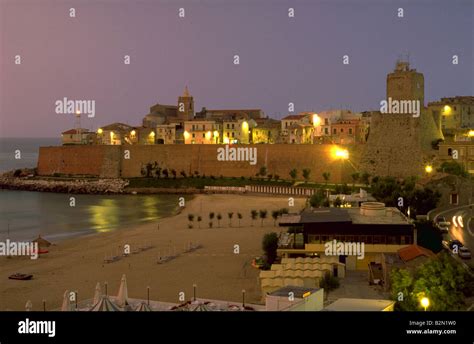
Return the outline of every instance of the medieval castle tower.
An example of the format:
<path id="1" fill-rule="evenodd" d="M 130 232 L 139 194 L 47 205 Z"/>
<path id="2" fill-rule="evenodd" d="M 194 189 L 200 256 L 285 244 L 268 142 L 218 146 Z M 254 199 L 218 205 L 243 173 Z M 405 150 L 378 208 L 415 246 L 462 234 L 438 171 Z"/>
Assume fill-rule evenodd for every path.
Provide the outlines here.
<path id="1" fill-rule="evenodd" d="M 194 118 L 194 100 L 192 96 L 190 94 L 187 86 L 186 85 L 183 95 L 178 98 L 178 109 L 177 113 L 178 117 L 179 118 L 183 121 L 187 121 Z"/>
<path id="2" fill-rule="evenodd" d="M 373 176 L 383 176 L 406 177 L 423 175 L 425 164 L 431 164 L 436 154 L 431 145 L 432 142 L 443 137 L 441 132 L 434 119 L 424 108 L 424 76 L 415 69 L 410 69 L 409 62 L 400 60 L 396 62 L 395 70 L 387 75 L 386 100 L 399 101 L 417 101 L 419 105 L 419 114 L 403 113 L 383 113 L 377 112 L 372 115 L 368 140 L 361 158 L 360 170 L 369 173 Z"/>

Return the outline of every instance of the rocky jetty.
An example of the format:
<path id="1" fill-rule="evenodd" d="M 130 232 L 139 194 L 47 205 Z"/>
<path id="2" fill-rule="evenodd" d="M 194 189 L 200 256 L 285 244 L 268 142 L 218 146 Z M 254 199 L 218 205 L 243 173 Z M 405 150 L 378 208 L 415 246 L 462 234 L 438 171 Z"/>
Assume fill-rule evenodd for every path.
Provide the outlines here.
<path id="1" fill-rule="evenodd" d="M 4 175 L 0 177 L 0 189 L 20 190 L 31 191 L 52 192 L 78 194 L 117 194 L 124 193 L 124 190 L 129 183 L 128 180 L 116 179 L 96 179 L 92 180 L 84 179 L 58 180 L 51 180 L 45 179 L 14 177 Z"/>

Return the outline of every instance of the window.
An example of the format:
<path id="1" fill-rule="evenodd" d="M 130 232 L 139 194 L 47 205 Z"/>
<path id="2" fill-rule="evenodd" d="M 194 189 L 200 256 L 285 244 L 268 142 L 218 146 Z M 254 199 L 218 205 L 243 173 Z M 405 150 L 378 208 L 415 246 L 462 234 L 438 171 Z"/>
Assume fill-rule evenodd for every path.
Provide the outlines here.
<path id="1" fill-rule="evenodd" d="M 235 137 L 235 133 L 233 131 L 232 133 L 232 137 L 234 138 Z"/>
<path id="2" fill-rule="evenodd" d="M 337 129 L 334 128 L 333 130 L 333 134 L 337 134 Z"/>
<path id="3" fill-rule="evenodd" d="M 204 134 L 203 132 L 202 137 L 205 138 L 205 133 Z"/>
<path id="4" fill-rule="evenodd" d="M 235 125 L 233 123 L 232 125 L 232 129 L 235 129 Z"/>
<path id="5" fill-rule="evenodd" d="M 193 123 L 192 128 L 193 132 L 195 129 L 195 125 Z"/>
<path id="6" fill-rule="evenodd" d="M 324 132 L 327 136 L 329 133 L 329 129 L 328 128 L 324 128 Z"/>
<path id="7" fill-rule="evenodd" d="M 397 244 L 397 237 L 395 236 L 388 236 L 387 239 L 387 244 L 389 244 L 393 245 Z"/>
<path id="8" fill-rule="evenodd" d="M 195 138 L 195 133 L 194 134 L 193 132 L 192 137 Z"/>
<path id="9" fill-rule="evenodd" d="M 227 129 L 231 128 L 230 127 L 229 123 L 227 123 Z"/>
<path id="10" fill-rule="evenodd" d="M 343 133 L 344 131 L 343 127 L 342 129 L 341 127 L 340 132 Z"/>
<path id="11" fill-rule="evenodd" d="M 325 125 L 329 125 L 329 123 L 328 118 L 325 118 L 324 121 Z"/>
<path id="12" fill-rule="evenodd" d="M 353 133 L 353 129 L 351 128 L 349 128 L 349 134 L 352 135 Z"/>
<path id="13" fill-rule="evenodd" d="M 452 193 L 450 196 L 450 203 L 454 205 L 457 205 L 458 203 L 458 194 L 456 193 Z"/>

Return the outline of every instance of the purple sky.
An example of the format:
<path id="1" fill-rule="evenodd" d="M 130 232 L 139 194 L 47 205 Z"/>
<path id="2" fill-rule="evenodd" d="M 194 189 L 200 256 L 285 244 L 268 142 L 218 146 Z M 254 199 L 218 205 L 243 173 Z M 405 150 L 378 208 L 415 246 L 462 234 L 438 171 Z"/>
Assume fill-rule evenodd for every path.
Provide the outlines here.
<path id="1" fill-rule="evenodd" d="M 356 111 L 377 109 L 385 94 L 385 79 L 400 54 L 409 52 L 412 67 L 425 74 L 425 102 L 446 96 L 474 95 L 474 4 L 473 0 L 419 1 L 272 1 L 268 0 L 140 1 L 99 0 L 95 1 L 0 0 L 0 137 L 52 137 L 74 126 L 73 115 L 56 115 L 54 101 L 64 98 L 96 100 L 96 118 L 82 120 L 82 127 L 95 129 L 102 125 L 118 121 L 138 126 L 153 103 L 175 104 L 186 83 L 195 99 L 195 108 L 262 108 L 266 114 L 276 118 L 286 116 L 288 102 L 295 102 L 296 112 L 346 107 Z M 185 7 L 186 18 L 178 19 L 178 7 Z M 288 7 L 295 7 L 296 18 L 288 18 Z M 347 53 L 350 57 L 350 65 L 343 65 L 341 57 Z M 14 65 L 14 57 L 18 53 L 22 58 L 22 65 Z M 396 17 L 398 7 L 405 9 L 405 18 Z M 459 55 L 459 66 L 451 63 L 453 53 Z M 131 65 L 123 64 L 123 55 L 131 55 Z M 76 18 L 69 18 L 69 7 L 76 8 Z M 240 55 L 240 66 L 233 65 L 234 54 Z"/>

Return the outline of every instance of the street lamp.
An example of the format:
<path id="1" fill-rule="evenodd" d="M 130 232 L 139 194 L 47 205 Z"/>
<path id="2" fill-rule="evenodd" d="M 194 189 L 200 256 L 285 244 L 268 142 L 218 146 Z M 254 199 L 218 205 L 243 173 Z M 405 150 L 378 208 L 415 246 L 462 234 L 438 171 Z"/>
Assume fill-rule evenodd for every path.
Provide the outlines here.
<path id="1" fill-rule="evenodd" d="M 433 170 L 432 166 L 431 165 L 427 165 L 425 166 L 425 170 L 427 173 L 431 173 Z"/>
<path id="2" fill-rule="evenodd" d="M 427 297 L 423 297 L 420 301 L 421 306 L 423 307 L 426 312 L 428 307 L 429 307 L 430 303 L 429 299 Z"/>

